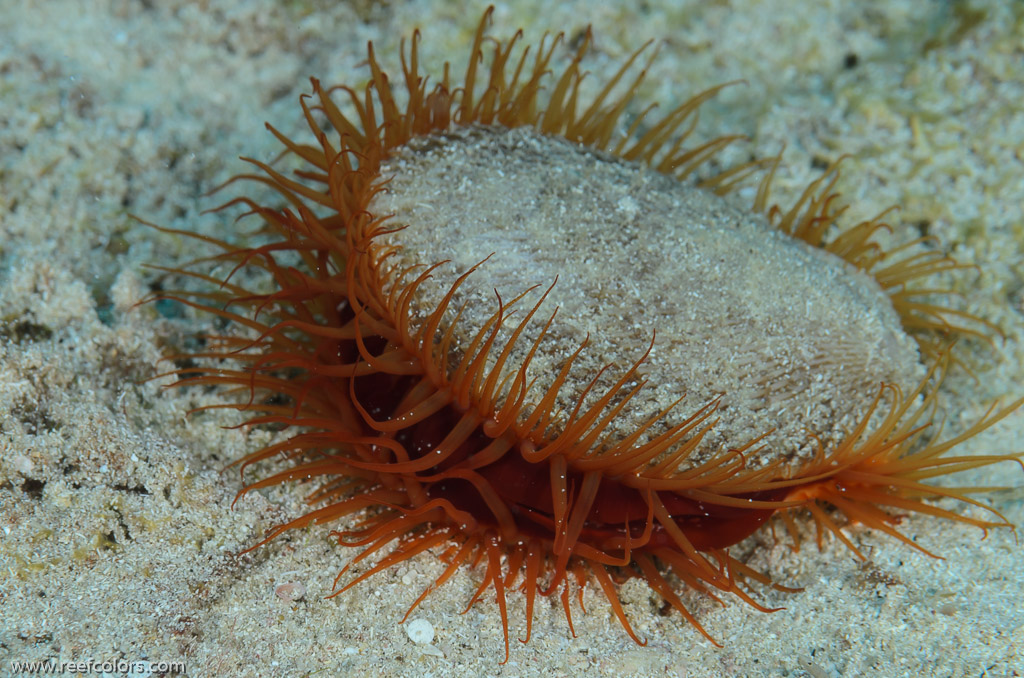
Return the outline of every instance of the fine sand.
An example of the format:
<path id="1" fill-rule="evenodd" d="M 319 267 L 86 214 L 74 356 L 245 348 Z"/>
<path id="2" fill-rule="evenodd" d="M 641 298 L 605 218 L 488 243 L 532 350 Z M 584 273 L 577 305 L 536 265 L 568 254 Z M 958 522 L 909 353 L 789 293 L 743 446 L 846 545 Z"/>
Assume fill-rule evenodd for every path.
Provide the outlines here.
<path id="1" fill-rule="evenodd" d="M 763 605 L 786 608 L 766 615 L 733 598 L 723 607 L 691 593 L 683 599 L 722 648 L 714 647 L 677 614 L 659 615 L 662 600 L 635 581 L 620 589 L 625 611 L 649 646 L 637 647 L 623 632 L 598 588 L 588 588 L 571 638 L 557 600 L 538 604 L 531 643 L 523 646 L 525 599 L 510 594 L 512 655 L 505 666 L 498 610 L 491 595 L 461 615 L 480 578 L 467 568 L 427 599 L 407 625 L 398 624 L 410 602 L 444 569 L 435 554 L 425 554 L 330 600 L 333 578 L 354 554 L 331 543 L 328 525 L 298 531 L 243 556 L 268 528 L 301 513 L 303 488 L 287 487 L 252 494 L 231 507 L 241 481 L 227 463 L 272 440 L 272 431 L 226 429 L 239 415 L 219 409 L 185 418 L 188 409 L 221 401 L 205 389 L 163 390 L 158 359 L 169 350 L 192 347 L 212 321 L 177 304 L 132 305 L 168 278 L 145 264 L 175 266 L 209 252 L 193 240 L 159 232 L 132 218 L 225 238 L 256 223 L 233 223 L 234 213 L 200 214 L 223 199 L 205 193 L 245 167 L 238 155 L 271 162 L 280 150 L 264 121 L 291 135 L 303 131 L 298 96 L 309 91 L 308 78 L 362 85 L 367 40 L 391 73 L 399 70 L 398 41 L 420 26 L 422 63 L 434 74 L 446 58 L 460 74 L 483 4 L 463 9 L 444 2 L 170 1 L 0 2 L 0 675 L 9 675 L 14 661 L 154 662 L 131 675 L 162 675 L 156 662 L 184 661 L 188 676 L 929 676 L 1024 675 L 1024 552 L 1008 528 L 989 533 L 925 516 L 902 522 L 903 534 L 946 559 L 932 559 L 885 535 L 847 530 L 869 559 L 865 564 L 830 537 L 820 553 L 810 538 L 798 554 L 766 533 L 736 548 L 752 565 L 802 593 L 755 591 Z M 739 80 L 703 108 L 699 136 L 741 133 L 751 138 L 722 155 L 725 165 L 786 149 L 774 196 L 786 205 L 831 161 L 846 153 L 841 184 L 852 222 L 898 204 L 896 240 L 932 234 L 971 269 L 944 281 L 962 293 L 965 307 L 1003 328 L 1006 341 L 962 347 L 980 380 L 955 372 L 942 390 L 948 430 L 962 430 L 998 398 L 1020 397 L 1023 383 L 1024 133 L 1021 5 L 1010 2 L 923 3 L 907 0 L 848 3 L 801 0 L 565 3 L 511 0 L 496 9 L 492 33 L 505 38 L 522 25 L 529 43 L 548 30 L 564 30 L 574 45 L 592 23 L 596 47 L 587 65 L 594 87 L 649 38 L 660 46 L 641 96 L 667 108 L 714 84 Z M 957 479 L 958 484 L 1011 486 L 982 497 L 1018 525 L 1024 523 L 1024 471 L 1004 463 Z M 953 453 L 978 454 L 1021 451 L 1022 411 Z"/>

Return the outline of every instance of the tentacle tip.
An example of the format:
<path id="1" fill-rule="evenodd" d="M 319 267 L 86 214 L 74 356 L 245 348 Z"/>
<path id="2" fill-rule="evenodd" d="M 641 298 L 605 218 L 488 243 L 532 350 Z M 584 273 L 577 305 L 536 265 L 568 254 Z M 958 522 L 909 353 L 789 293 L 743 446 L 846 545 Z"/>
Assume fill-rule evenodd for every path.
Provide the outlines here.
<path id="1" fill-rule="evenodd" d="M 243 498 L 250 492 L 252 488 L 247 486 L 238 491 L 235 496 L 231 503 L 230 508 L 233 511 L 236 503 Z M 227 471 L 226 467 L 223 471 Z"/>

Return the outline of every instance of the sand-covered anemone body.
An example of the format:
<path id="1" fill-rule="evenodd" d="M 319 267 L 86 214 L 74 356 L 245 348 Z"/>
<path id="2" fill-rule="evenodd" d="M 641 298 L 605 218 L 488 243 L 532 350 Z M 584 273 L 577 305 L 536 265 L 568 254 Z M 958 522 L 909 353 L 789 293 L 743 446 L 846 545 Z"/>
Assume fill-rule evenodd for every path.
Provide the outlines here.
<path id="1" fill-rule="evenodd" d="M 917 511 L 986 528 L 1007 522 L 963 516 L 925 501 L 939 494 L 977 505 L 963 490 L 927 484 L 935 476 L 1015 458 L 995 455 L 951 456 L 945 452 L 1000 420 L 1020 403 L 993 410 L 960 434 L 946 440 L 930 431 L 936 384 L 951 361 L 943 346 L 956 335 L 978 333 L 969 314 L 943 306 L 943 297 L 920 282 L 958 264 L 934 249 L 883 249 L 874 242 L 883 218 L 840 227 L 835 168 L 811 184 L 791 208 L 772 205 L 769 193 L 776 160 L 750 162 L 698 181 L 696 171 L 734 136 L 694 144 L 690 138 L 697 110 L 713 89 L 659 115 L 634 101 L 643 73 L 640 51 L 587 103 L 579 92 L 588 40 L 567 53 L 559 36 L 530 48 L 487 37 L 488 10 L 475 36 L 465 77 L 429 79 L 419 71 L 417 33 L 402 54 L 402 74 L 392 83 L 369 48 L 369 84 L 325 89 L 317 80 L 301 108 L 313 136 L 308 144 L 271 130 L 303 167 L 292 174 L 253 160 L 260 173 L 238 177 L 267 184 L 283 198 L 273 207 L 238 198 L 264 221 L 260 246 L 206 239 L 232 271 L 221 279 L 191 267 L 177 268 L 210 288 L 172 294 L 242 329 L 211 337 L 208 350 L 188 356 L 205 364 L 178 370 L 182 384 L 222 385 L 234 397 L 222 405 L 251 413 L 246 423 L 283 425 L 291 435 L 244 458 L 242 468 L 279 456 L 290 460 L 288 469 L 248 484 L 240 494 L 289 481 L 316 481 L 309 513 L 273 530 L 261 544 L 289 529 L 348 518 L 338 543 L 362 549 L 337 578 L 378 558 L 336 593 L 423 552 L 437 553 L 448 566 L 409 611 L 463 566 L 476 568 L 481 583 L 470 605 L 493 589 L 508 649 L 507 594 L 513 588 L 524 592 L 528 641 L 537 596 L 559 595 L 571 630 L 570 594 L 596 581 L 625 630 L 639 643 L 618 600 L 615 583 L 639 577 L 710 639 L 684 602 L 684 589 L 710 595 L 726 591 L 763 610 L 747 590 L 748 581 L 772 582 L 727 551 L 775 516 L 798 541 L 797 518 L 809 512 L 821 536 L 829 531 L 861 555 L 840 527 L 859 522 L 924 549 L 898 533 L 898 515 Z M 722 198 L 760 169 L 750 209 Z M 253 291 L 237 281 L 263 275 L 272 291 Z"/>

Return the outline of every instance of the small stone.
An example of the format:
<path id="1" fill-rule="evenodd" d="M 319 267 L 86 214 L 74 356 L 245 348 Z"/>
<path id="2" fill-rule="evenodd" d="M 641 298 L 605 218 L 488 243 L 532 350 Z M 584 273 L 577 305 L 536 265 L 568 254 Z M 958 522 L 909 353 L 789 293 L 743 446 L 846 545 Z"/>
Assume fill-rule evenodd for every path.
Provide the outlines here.
<path id="1" fill-rule="evenodd" d="M 31 460 L 27 455 L 18 454 L 13 456 L 12 463 L 13 468 L 18 472 L 24 475 L 29 475 L 33 470 L 34 466 Z"/>
<path id="2" fill-rule="evenodd" d="M 414 643 L 423 645 L 431 643 L 434 637 L 434 630 L 431 623 L 423 619 L 414 619 L 406 624 L 406 631 L 408 636 Z"/>

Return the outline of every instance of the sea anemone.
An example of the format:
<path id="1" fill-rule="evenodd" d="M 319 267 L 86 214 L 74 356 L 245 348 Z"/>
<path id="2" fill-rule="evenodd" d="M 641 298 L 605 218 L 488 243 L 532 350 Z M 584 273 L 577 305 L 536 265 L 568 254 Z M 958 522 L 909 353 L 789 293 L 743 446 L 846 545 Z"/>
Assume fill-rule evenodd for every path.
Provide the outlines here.
<path id="1" fill-rule="evenodd" d="M 231 329 L 207 337 L 205 349 L 168 357 L 191 362 L 173 371 L 179 386 L 220 386 L 229 397 L 218 405 L 250 413 L 244 424 L 279 426 L 292 434 L 239 460 L 241 468 L 283 456 L 287 468 L 244 486 L 238 497 L 267 486 L 317 479 L 310 512 L 273 529 L 256 547 L 291 529 L 348 518 L 349 529 L 332 533 L 341 545 L 362 549 L 335 579 L 336 595 L 424 551 L 439 553 L 446 569 L 410 606 L 409 613 L 462 566 L 476 567 L 481 582 L 469 605 L 494 590 L 509 658 L 507 592 L 516 587 L 525 594 L 528 642 L 537 595 L 559 596 L 572 631 L 570 595 L 596 580 L 626 632 L 640 644 L 618 599 L 616 583 L 638 577 L 714 643 L 680 596 L 680 586 L 708 596 L 729 593 L 764 611 L 748 590 L 750 580 L 784 589 L 727 550 L 775 517 L 799 545 L 799 516 L 809 514 L 821 539 L 830 533 L 864 558 L 842 526 L 860 522 L 933 556 L 898 530 L 901 515 L 916 512 L 986 528 L 1009 525 L 999 512 L 967 496 L 974 488 L 935 487 L 930 478 L 1017 458 L 1013 455 L 945 456 L 948 451 L 1007 416 L 1021 401 L 992 409 L 964 431 L 945 439 L 934 429 L 938 384 L 956 358 L 949 345 L 959 336 L 985 337 L 990 327 L 920 282 L 959 264 L 918 239 L 887 250 L 875 241 L 886 216 L 842 227 L 834 164 L 787 209 L 771 203 L 770 190 L 779 156 L 707 174 L 707 161 L 738 136 L 689 145 L 699 106 L 721 88 L 715 87 L 656 117 L 653 105 L 636 111 L 645 47 L 633 54 L 587 104 L 580 90 L 589 32 L 561 68 L 562 36 L 519 50 L 520 32 L 505 42 L 488 37 L 489 9 L 479 24 L 464 77 L 454 82 L 447 66 L 436 83 L 420 74 L 418 31 L 403 52 L 399 94 L 368 47 L 369 84 L 362 88 L 313 86 L 300 103 L 313 140 L 303 144 L 267 126 L 302 167 L 289 176 L 271 164 L 248 159 L 260 172 L 233 178 L 262 183 L 281 195 L 281 206 L 234 199 L 263 221 L 259 231 L 240 244 L 161 228 L 201 239 L 217 251 L 199 262 L 161 270 L 202 282 L 202 289 L 159 292 L 216 316 Z M 702 239 L 716 246 L 714 282 L 651 287 L 651 276 Z M 605 260 L 561 261 L 536 233 L 578 240 L 569 251 L 628 252 L 607 291 L 590 285 Z M 631 189 L 608 207 L 573 204 L 574 197 L 523 191 L 522 179 L 552 187 L 558 182 L 545 172 L 561 173 L 568 193 L 594 197 L 599 185 Z M 764 171 L 748 211 L 723 198 L 759 170 Z M 936 495 L 983 507 L 991 520 L 961 515 L 926 501 Z M 773 322 L 758 328 L 723 298 L 741 295 Z M 496 199 L 501 224 L 479 210 L 483 199 Z M 347 571 L 374 557 L 375 564 L 340 585 Z M 231 270 L 220 277 L 199 266 L 212 261 Z M 728 311 L 723 322 L 703 310 L 717 305 Z M 685 332 L 674 322 L 689 311 Z"/>

